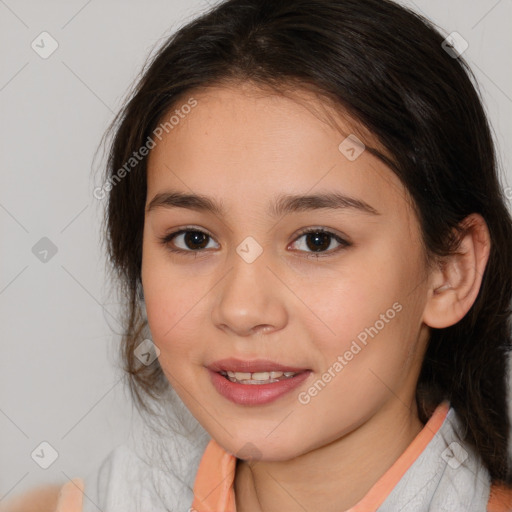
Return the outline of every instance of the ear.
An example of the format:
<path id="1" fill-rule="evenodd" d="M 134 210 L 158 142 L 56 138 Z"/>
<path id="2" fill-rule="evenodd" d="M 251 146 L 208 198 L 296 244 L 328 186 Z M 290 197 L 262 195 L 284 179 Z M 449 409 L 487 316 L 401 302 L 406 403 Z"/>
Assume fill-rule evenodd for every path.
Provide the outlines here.
<path id="1" fill-rule="evenodd" d="M 433 328 L 445 328 L 455 324 L 464 317 L 475 301 L 479 291 L 489 256 L 491 243 L 488 227 L 485 221 L 481 215 L 474 213 L 465 218 L 461 223 L 462 233 L 460 243 L 455 253 L 443 258 L 438 267 L 431 272 L 427 303 L 424 311 L 423 322 Z"/>

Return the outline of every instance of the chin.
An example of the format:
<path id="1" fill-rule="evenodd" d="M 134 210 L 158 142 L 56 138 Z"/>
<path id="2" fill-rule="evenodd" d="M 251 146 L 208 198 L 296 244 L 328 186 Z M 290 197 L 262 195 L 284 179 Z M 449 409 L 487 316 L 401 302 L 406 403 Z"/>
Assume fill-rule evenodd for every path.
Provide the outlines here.
<path id="1" fill-rule="evenodd" d="M 233 442 L 232 437 L 224 448 L 240 459 L 245 460 L 249 462 L 254 461 L 260 461 L 271 462 L 286 461 L 294 458 L 307 451 L 307 448 L 299 449 L 297 443 L 288 437 L 286 445 L 279 440 L 271 441 L 263 435 L 249 437 Z"/>

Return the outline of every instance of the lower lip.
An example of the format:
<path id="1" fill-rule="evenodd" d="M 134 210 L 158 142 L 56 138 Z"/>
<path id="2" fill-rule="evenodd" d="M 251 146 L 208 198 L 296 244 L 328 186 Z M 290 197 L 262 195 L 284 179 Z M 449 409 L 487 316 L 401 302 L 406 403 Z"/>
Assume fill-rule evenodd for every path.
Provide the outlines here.
<path id="1" fill-rule="evenodd" d="M 240 405 L 261 405 L 272 402 L 282 396 L 296 388 L 306 380 L 311 373 L 310 370 L 302 372 L 293 377 L 282 380 L 277 382 L 265 384 L 241 384 L 232 382 L 219 373 L 212 370 L 208 370 L 213 384 L 218 392 L 223 396 L 233 402 Z"/>

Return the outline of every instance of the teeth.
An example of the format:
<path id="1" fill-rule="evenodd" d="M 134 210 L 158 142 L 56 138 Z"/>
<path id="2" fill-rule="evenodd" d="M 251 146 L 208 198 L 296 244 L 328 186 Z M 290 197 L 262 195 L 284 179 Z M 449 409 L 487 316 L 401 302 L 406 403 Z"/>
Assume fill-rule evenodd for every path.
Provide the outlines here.
<path id="1" fill-rule="evenodd" d="M 261 372 L 256 372 L 252 373 L 248 372 L 244 372 L 222 371 L 221 373 L 228 376 L 229 380 L 233 382 L 242 382 L 245 384 L 249 384 L 268 383 L 277 382 L 279 378 L 283 377 L 285 378 L 289 378 L 297 374 L 294 372 L 283 372 L 279 371 Z"/>
<path id="2" fill-rule="evenodd" d="M 235 378 L 238 380 L 246 380 L 251 379 L 251 373 L 243 372 L 228 372 L 228 375 L 233 378 Z"/>
<path id="3" fill-rule="evenodd" d="M 252 374 L 252 380 L 263 381 L 268 380 L 270 377 L 270 373 L 268 372 L 258 372 Z"/>

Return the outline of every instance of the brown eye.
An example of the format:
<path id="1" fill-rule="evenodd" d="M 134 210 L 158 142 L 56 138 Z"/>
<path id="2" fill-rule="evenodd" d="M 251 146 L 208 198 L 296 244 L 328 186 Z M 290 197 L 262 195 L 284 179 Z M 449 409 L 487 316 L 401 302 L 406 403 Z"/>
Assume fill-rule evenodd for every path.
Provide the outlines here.
<path id="1" fill-rule="evenodd" d="M 161 239 L 161 242 L 172 251 L 184 253 L 189 252 L 197 252 L 208 247 L 208 243 L 211 238 L 208 234 L 199 230 L 192 230 L 182 229 L 166 236 Z"/>
<path id="2" fill-rule="evenodd" d="M 186 246 L 194 250 L 199 248 L 200 249 L 204 249 L 207 245 L 208 240 L 209 236 L 204 233 L 196 231 L 189 231 L 184 233 L 184 237 L 183 240 Z"/>
<path id="3" fill-rule="evenodd" d="M 305 235 L 306 237 L 306 244 L 308 248 L 315 252 L 320 251 L 328 250 L 330 245 L 332 241 L 332 237 L 325 233 L 309 233 Z"/>
<path id="4" fill-rule="evenodd" d="M 330 254 L 337 252 L 340 249 L 350 246 L 351 244 L 336 234 L 319 228 L 315 228 L 304 231 L 296 240 L 304 238 L 304 242 L 299 249 L 301 251 L 316 253 L 322 253 L 326 252 Z M 333 248 L 333 241 L 338 245 Z M 293 243 L 297 245 L 297 241 Z"/>

